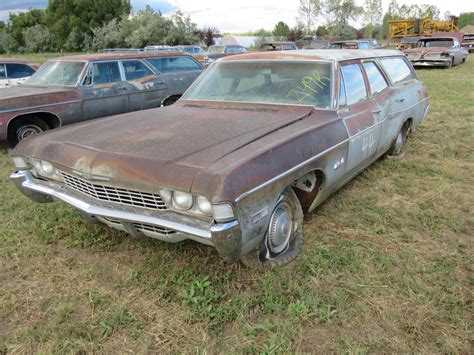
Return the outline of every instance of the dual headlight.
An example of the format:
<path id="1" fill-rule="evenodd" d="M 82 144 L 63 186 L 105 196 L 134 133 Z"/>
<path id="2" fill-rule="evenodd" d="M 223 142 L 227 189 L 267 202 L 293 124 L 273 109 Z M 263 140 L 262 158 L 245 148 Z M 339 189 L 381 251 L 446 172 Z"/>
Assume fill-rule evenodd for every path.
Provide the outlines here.
<path id="1" fill-rule="evenodd" d="M 43 160 L 32 158 L 26 158 L 15 156 L 13 160 L 16 167 L 21 170 L 30 170 L 34 176 L 39 176 L 50 179 L 58 181 L 63 181 L 63 179 L 54 166 L 50 162 Z"/>
<path id="2" fill-rule="evenodd" d="M 186 192 L 178 191 L 162 188 L 160 191 L 160 195 L 169 208 L 177 211 L 188 212 L 194 214 L 208 216 L 213 216 L 218 221 L 227 221 L 233 219 L 234 215 L 232 207 L 230 204 L 212 204 L 205 196 L 196 196 Z"/>

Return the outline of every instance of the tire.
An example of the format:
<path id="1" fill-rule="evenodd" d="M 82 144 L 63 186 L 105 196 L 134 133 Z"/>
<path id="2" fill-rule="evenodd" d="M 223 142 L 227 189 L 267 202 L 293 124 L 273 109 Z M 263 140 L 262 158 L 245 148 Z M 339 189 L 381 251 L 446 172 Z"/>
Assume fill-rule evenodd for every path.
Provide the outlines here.
<path id="1" fill-rule="evenodd" d="M 8 135 L 8 142 L 11 148 L 17 145 L 21 140 L 25 139 L 30 136 L 36 134 L 43 132 L 49 129 L 49 127 L 44 121 L 39 118 L 33 117 L 24 117 L 26 118 L 21 118 L 13 122 L 9 128 Z"/>
<path id="2" fill-rule="evenodd" d="M 448 65 L 447 68 L 448 69 L 452 68 L 454 64 L 454 57 L 451 57 L 451 60 Z"/>
<path id="3" fill-rule="evenodd" d="M 249 253 L 241 258 L 242 263 L 249 268 L 260 270 L 266 270 L 285 265 L 294 260 L 299 254 L 303 247 L 303 213 L 301 205 L 295 193 L 291 188 L 287 188 L 282 194 L 271 215 L 269 225 L 262 241 L 258 249 Z M 292 222 L 287 222 L 289 217 Z M 285 232 L 289 228 L 289 233 Z"/>
<path id="4" fill-rule="evenodd" d="M 163 106 L 169 106 L 173 104 L 177 101 L 179 100 L 180 96 L 172 96 L 168 98 L 163 102 Z"/>
<path id="5" fill-rule="evenodd" d="M 398 134 L 396 139 L 392 145 L 389 149 L 387 153 L 388 157 L 402 157 L 405 153 L 405 145 L 408 138 L 409 133 L 411 124 L 410 125 L 410 121 L 406 121 L 403 125 L 399 133 Z"/>

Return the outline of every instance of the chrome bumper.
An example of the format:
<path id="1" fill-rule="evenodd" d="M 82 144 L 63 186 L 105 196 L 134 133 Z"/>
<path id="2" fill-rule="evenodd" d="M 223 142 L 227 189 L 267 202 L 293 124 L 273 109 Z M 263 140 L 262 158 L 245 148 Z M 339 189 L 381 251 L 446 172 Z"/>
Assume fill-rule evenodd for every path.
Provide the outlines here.
<path id="1" fill-rule="evenodd" d="M 135 212 L 122 210 L 98 205 L 76 196 L 56 184 L 34 178 L 29 171 L 14 172 L 10 177 L 20 191 L 26 196 L 32 200 L 40 203 L 51 202 L 55 199 L 63 201 L 77 209 L 91 221 L 98 217 L 122 221 L 126 231 L 134 235 L 139 232 L 130 227 L 131 223 L 140 223 L 164 228 L 175 231 L 183 236 L 183 239 L 191 239 L 215 247 L 223 259 L 229 262 L 233 262 L 239 259 L 241 255 L 242 239 L 239 224 L 237 220 L 224 223 L 211 223 L 185 216 L 181 216 L 174 213 L 162 213 L 159 217 Z"/>
<path id="2" fill-rule="evenodd" d="M 441 59 L 435 60 L 429 60 L 422 59 L 418 60 L 414 60 L 412 61 L 411 62 L 413 66 L 428 67 L 447 67 L 451 64 L 451 59 L 447 59 L 445 60 Z"/>

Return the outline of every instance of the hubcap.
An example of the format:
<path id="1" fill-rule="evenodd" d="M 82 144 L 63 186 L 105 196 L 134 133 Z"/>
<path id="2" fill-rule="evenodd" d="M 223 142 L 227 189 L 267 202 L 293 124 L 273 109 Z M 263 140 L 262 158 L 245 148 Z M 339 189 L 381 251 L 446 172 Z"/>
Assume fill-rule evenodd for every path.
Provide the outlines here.
<path id="1" fill-rule="evenodd" d="M 274 211 L 271 217 L 268 233 L 268 247 L 271 253 L 280 253 L 286 249 L 288 245 L 292 233 L 293 227 L 293 218 L 290 206 L 285 202 L 281 202 Z"/>
<path id="2" fill-rule="evenodd" d="M 17 133 L 17 137 L 18 141 L 20 141 L 32 135 L 43 132 L 43 131 L 39 126 L 33 125 L 26 125 L 28 126 L 23 126 L 18 129 Z"/>
<path id="3" fill-rule="evenodd" d="M 401 131 L 397 137 L 395 144 L 395 154 L 400 154 L 403 148 L 404 142 L 403 132 Z"/>

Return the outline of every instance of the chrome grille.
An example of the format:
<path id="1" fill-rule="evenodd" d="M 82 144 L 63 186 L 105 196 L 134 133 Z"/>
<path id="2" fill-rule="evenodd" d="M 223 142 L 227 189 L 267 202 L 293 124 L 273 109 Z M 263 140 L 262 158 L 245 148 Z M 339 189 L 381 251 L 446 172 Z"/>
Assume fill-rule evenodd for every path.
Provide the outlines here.
<path id="1" fill-rule="evenodd" d="M 87 181 L 66 173 L 60 171 L 59 174 L 63 177 L 65 185 L 69 188 L 99 200 L 103 201 L 112 202 L 124 205 L 147 208 L 157 210 L 167 210 L 167 206 L 158 194 L 130 190 L 97 184 L 93 184 Z"/>
<path id="2" fill-rule="evenodd" d="M 140 231 L 143 232 L 151 232 L 166 236 L 176 234 L 176 231 L 172 230 L 166 228 L 153 225 L 144 224 L 138 223 L 134 223 L 135 228 Z"/>
<path id="3" fill-rule="evenodd" d="M 441 58 L 441 53 L 439 52 L 436 52 L 432 53 L 428 53 L 423 56 L 423 58 L 428 59 L 441 59 L 442 57 Z"/>
<path id="4" fill-rule="evenodd" d="M 414 53 L 412 54 L 407 54 L 408 59 L 413 60 L 419 59 L 420 58 L 420 54 Z"/>

